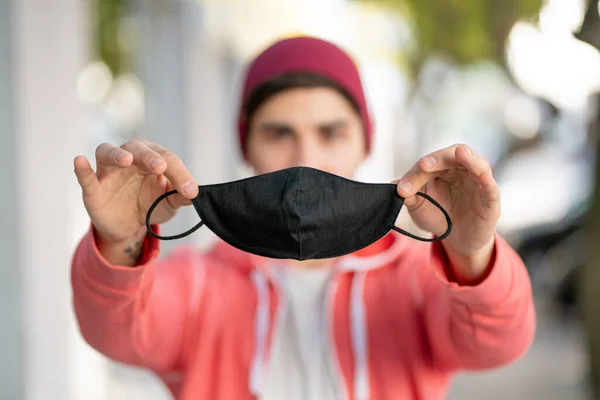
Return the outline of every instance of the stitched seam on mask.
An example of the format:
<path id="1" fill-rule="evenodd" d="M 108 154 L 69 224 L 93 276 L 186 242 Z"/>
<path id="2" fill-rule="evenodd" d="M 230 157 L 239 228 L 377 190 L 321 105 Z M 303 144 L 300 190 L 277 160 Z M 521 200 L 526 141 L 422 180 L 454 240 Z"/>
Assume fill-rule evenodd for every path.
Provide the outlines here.
<path id="1" fill-rule="evenodd" d="M 299 258 L 302 259 L 302 244 L 300 240 L 300 235 L 301 223 L 302 221 L 298 202 L 299 196 L 300 182 L 301 174 L 301 170 L 298 170 L 298 180 L 296 194 L 296 208 L 299 218 L 298 226 L 296 234 L 299 247 Z"/>

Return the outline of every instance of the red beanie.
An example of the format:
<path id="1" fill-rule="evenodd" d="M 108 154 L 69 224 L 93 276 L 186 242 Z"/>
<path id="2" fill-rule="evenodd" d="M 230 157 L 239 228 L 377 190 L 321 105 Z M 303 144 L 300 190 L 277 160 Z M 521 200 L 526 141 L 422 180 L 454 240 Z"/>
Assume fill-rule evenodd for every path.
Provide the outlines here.
<path id="1" fill-rule="evenodd" d="M 241 148 L 245 152 L 245 142 L 248 127 L 243 112 L 244 104 L 252 92 L 262 84 L 282 74 L 296 72 L 308 72 L 322 75 L 343 88 L 354 100 L 358 106 L 363 123 L 366 138 L 367 152 L 370 150 L 372 142 L 372 126 L 358 70 L 354 62 L 343 50 L 329 42 L 312 37 L 303 36 L 282 40 L 277 42 L 265 50 L 254 59 L 247 69 L 244 83 L 242 99 L 238 123 L 238 130 Z"/>

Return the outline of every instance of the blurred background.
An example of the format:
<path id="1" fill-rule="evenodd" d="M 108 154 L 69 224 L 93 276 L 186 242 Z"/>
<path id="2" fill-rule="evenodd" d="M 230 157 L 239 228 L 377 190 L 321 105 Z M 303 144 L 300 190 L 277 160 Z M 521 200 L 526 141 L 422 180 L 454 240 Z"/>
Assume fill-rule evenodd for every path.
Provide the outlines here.
<path id="1" fill-rule="evenodd" d="M 201 184 L 237 179 L 249 174 L 238 153 L 234 132 L 241 72 L 247 60 L 276 39 L 295 34 L 316 35 L 341 45 L 358 61 L 376 124 L 374 151 L 356 179 L 384 183 L 401 176 L 423 154 L 457 142 L 467 143 L 491 161 L 503 195 L 499 230 L 523 257 L 531 274 L 538 310 L 538 337 L 527 355 L 511 366 L 486 373 L 462 374 L 454 381 L 449 399 L 590 399 L 600 376 L 600 235 L 600 209 L 595 161 L 600 130 L 600 4 L 593 0 L 0 0 L 0 400 L 166 400 L 168 392 L 149 373 L 108 361 L 81 341 L 71 306 L 69 271 L 72 252 L 89 225 L 72 167 L 72 158 L 81 153 L 92 159 L 97 145 L 106 140 L 118 145 L 138 135 L 159 143 L 179 154 Z M 194 223 L 194 215 L 188 209 L 164 227 L 168 234 L 185 230 Z M 201 248 L 210 245 L 215 238 L 206 228 L 187 238 Z M 167 253 L 174 244 L 164 242 Z"/>

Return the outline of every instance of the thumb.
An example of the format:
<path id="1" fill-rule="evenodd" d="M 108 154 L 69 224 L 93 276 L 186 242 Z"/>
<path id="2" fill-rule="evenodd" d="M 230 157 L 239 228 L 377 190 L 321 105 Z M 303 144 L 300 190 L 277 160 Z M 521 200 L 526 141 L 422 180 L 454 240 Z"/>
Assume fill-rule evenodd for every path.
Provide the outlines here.
<path id="1" fill-rule="evenodd" d="M 397 185 L 397 191 L 400 196 L 405 197 L 410 197 L 415 195 L 416 189 L 414 183 L 413 184 L 414 179 L 411 179 L 415 176 L 409 172 L 404 176 L 400 179 L 391 182 Z"/>
<path id="2" fill-rule="evenodd" d="M 167 196 L 166 200 L 170 207 L 176 210 L 181 207 L 188 206 L 192 204 L 191 200 L 185 197 L 178 192 L 168 197 Z M 171 191 L 175 189 L 171 182 L 167 180 L 167 184 L 165 192 Z"/>
<path id="3" fill-rule="evenodd" d="M 390 183 L 397 185 L 397 192 L 400 196 L 404 198 L 404 205 L 409 211 L 413 211 L 416 208 L 421 205 L 424 199 L 416 195 L 416 191 L 414 188 L 414 186 L 410 180 L 410 174 L 406 174 L 403 178 L 394 180 Z"/>
<path id="4" fill-rule="evenodd" d="M 86 157 L 79 155 L 74 160 L 74 171 L 78 181 L 81 187 L 84 196 L 91 196 L 95 193 L 100 189 L 100 184 L 96 175 L 89 162 Z"/>
<path id="5" fill-rule="evenodd" d="M 173 208 L 177 208 L 185 206 L 188 206 L 192 204 L 191 200 L 186 198 L 180 194 L 178 193 L 177 193 L 172 196 L 169 197 L 169 201 L 173 207 Z"/>

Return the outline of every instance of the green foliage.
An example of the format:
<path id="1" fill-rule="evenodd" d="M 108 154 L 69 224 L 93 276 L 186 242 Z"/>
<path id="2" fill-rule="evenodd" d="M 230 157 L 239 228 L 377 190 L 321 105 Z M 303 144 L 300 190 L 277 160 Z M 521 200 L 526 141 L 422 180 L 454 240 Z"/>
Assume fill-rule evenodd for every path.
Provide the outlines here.
<path id="1" fill-rule="evenodd" d="M 466 63 L 482 59 L 490 59 L 502 64 L 504 59 L 505 40 L 513 24 L 520 19 L 532 19 L 536 17 L 544 0 L 353 0 L 359 2 L 383 5 L 408 17 L 414 26 L 416 35 L 415 47 L 409 56 L 410 61 L 416 68 L 430 52 L 442 52 L 452 57 L 458 62 Z M 131 0 L 93 0 L 92 7 L 95 35 L 95 49 L 97 56 L 107 64 L 114 75 L 122 73 L 127 55 L 119 40 L 124 11 Z"/>
<path id="2" fill-rule="evenodd" d="M 96 56 L 106 63 L 114 75 L 121 73 L 123 68 L 125 55 L 119 40 L 124 7 L 127 0 L 93 0 L 92 5 L 92 14 L 94 25 L 94 44 Z"/>
<path id="3" fill-rule="evenodd" d="M 419 64 L 426 55 L 432 52 L 441 52 L 453 57 L 457 62 L 466 63 L 482 59 L 489 59 L 503 64 L 505 43 L 511 28 L 517 20 L 531 20 L 536 17 L 544 0 L 354 0 L 359 2 L 380 4 L 408 16 L 414 25 L 416 37 L 416 46 L 411 57 L 413 63 Z"/>

